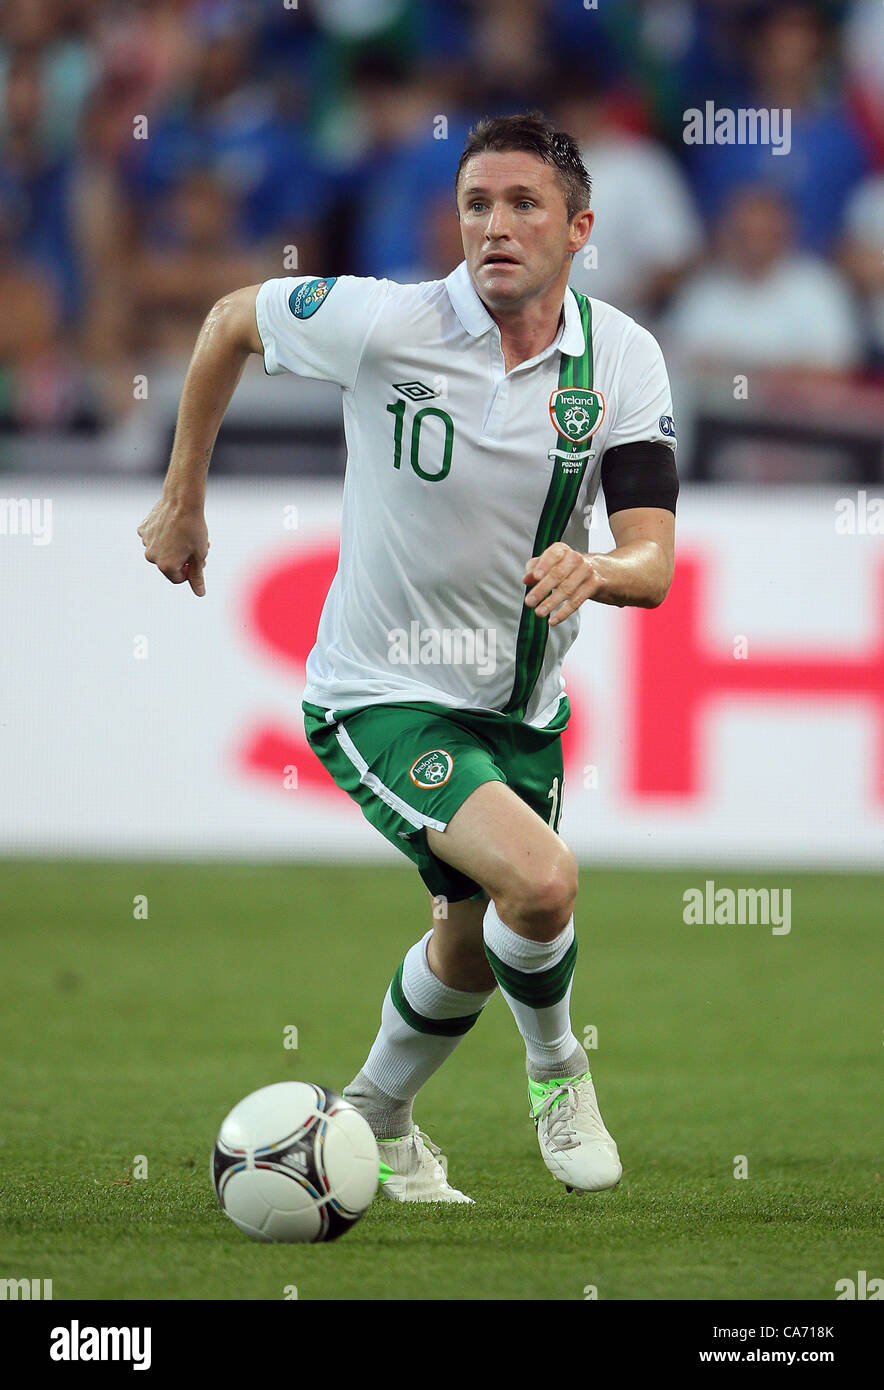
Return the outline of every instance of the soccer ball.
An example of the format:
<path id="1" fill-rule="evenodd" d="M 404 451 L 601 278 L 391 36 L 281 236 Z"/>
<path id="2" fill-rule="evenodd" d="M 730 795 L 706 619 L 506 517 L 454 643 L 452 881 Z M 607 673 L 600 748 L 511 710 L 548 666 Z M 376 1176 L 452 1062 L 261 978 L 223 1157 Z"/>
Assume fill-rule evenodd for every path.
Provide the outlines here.
<path id="1" fill-rule="evenodd" d="M 222 1123 L 214 1148 L 211 1176 L 222 1208 L 238 1228 L 257 1241 L 314 1242 L 333 1240 L 352 1228 L 376 1195 L 379 1179 L 379 1153 L 372 1130 L 362 1115 L 339 1094 L 321 1086 L 300 1082 L 281 1082 L 256 1090 L 237 1104 Z"/>

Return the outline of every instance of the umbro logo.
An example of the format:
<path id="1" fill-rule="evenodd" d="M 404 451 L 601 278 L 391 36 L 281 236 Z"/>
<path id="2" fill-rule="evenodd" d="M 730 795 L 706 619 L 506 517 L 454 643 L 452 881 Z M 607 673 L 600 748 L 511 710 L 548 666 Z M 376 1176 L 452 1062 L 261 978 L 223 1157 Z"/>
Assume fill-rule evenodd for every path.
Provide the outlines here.
<path id="1" fill-rule="evenodd" d="M 400 392 L 411 400 L 419 400 L 435 398 L 438 392 L 418 381 L 409 382 L 394 384 L 394 389 Z"/>

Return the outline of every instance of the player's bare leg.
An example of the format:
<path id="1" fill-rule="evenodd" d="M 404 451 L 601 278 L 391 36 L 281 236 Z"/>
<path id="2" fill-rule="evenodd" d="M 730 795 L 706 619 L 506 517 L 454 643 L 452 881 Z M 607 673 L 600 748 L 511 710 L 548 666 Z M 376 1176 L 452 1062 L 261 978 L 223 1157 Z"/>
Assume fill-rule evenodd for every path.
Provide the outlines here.
<path id="1" fill-rule="evenodd" d="M 480 884 L 491 900 L 484 908 L 482 948 L 516 1018 L 528 1052 L 529 1076 L 544 1081 L 586 1071 L 586 1055 L 571 1029 L 568 1003 L 575 956 L 573 913 L 578 877 L 575 856 L 558 834 L 503 782 L 491 781 L 477 788 L 452 817 L 444 832 L 427 830 L 427 841 L 434 854 Z M 455 967 L 451 951 L 463 941 L 462 933 L 445 939 L 445 922 L 438 922 L 434 938 L 443 981 Z"/>
<path id="2" fill-rule="evenodd" d="M 443 833 L 429 828 L 426 832 L 429 848 L 439 858 L 475 880 L 507 917 L 508 925 L 520 935 L 540 942 L 556 938 L 570 918 L 577 892 L 577 865 L 573 854 L 560 836 L 502 781 L 490 781 L 476 788 L 455 813 Z"/>
<path id="3" fill-rule="evenodd" d="M 456 902 L 439 903 L 436 899 L 431 899 L 433 933 L 427 945 L 427 959 L 432 972 L 445 984 L 456 989 L 474 991 L 493 991 L 496 987 L 496 980 L 484 949 L 483 924 L 487 906 L 487 899 L 480 901 L 469 899 Z"/>
<path id="4" fill-rule="evenodd" d="M 572 913 L 577 890 L 577 866 L 573 855 L 561 838 L 504 783 L 490 782 L 478 787 L 453 816 L 444 832 L 427 830 L 427 840 L 435 855 L 480 883 L 491 899 L 483 916 L 484 947 L 494 974 L 526 1043 L 530 1098 L 542 1154 L 548 1169 L 571 1189 L 600 1190 L 617 1184 L 622 1173 L 616 1146 L 601 1119 L 584 1049 L 572 1032 L 569 1006 L 576 951 Z M 439 945 L 433 953 L 444 979 L 458 967 L 448 951 L 459 938 L 445 940 L 443 927 L 439 925 Z"/>
<path id="5" fill-rule="evenodd" d="M 461 1034 L 471 1026 L 498 981 L 526 1043 L 530 1095 L 542 1153 L 548 1168 L 569 1187 L 592 1191 L 615 1185 L 621 1172 L 615 1143 L 601 1121 L 585 1052 L 571 1029 L 569 1005 L 576 950 L 572 915 L 577 888 L 577 866 L 573 854 L 558 835 L 506 785 L 495 780 L 478 787 L 453 816 L 444 832 L 426 831 L 432 853 L 481 884 L 491 901 L 450 903 L 434 914 L 433 930 L 409 951 L 385 1001 L 381 1028 L 365 1066 L 344 1093 L 365 1113 L 381 1143 L 385 1163 L 405 1152 L 382 1141 L 418 1133 L 411 1120 L 411 1105 L 419 1089 L 455 1048 Z M 403 1160 L 422 1182 L 429 1157 L 410 1154 Z M 400 1200 L 457 1200 L 453 1196 L 400 1197 Z M 414 1008 L 403 998 L 402 973 L 408 972 L 408 992 Z M 439 1189 L 438 1173 L 428 1192 Z"/>

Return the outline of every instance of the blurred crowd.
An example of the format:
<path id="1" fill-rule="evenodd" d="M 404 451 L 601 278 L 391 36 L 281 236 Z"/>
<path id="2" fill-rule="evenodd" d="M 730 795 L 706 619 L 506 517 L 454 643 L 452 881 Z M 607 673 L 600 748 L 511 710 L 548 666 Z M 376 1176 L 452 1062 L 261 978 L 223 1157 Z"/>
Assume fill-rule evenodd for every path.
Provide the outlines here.
<path id="1" fill-rule="evenodd" d="M 574 286 L 618 305 L 658 332 L 666 349 L 681 363 L 747 370 L 754 366 L 866 374 L 884 371 L 884 6 L 877 0 L 807 3 L 722 0 L 428 0 L 6 0 L 0 25 L 0 421 L 16 426 L 113 424 L 133 407 L 133 381 L 159 361 L 187 358 L 207 309 L 223 292 L 276 275 L 353 273 L 413 280 L 443 276 L 462 258 L 451 183 L 463 140 L 476 117 L 538 107 L 579 139 L 592 179 L 596 224 L 589 249 L 574 260 Z M 719 108 L 777 108 L 791 111 L 789 153 L 759 144 L 685 144 L 684 113 L 711 101 Z"/>

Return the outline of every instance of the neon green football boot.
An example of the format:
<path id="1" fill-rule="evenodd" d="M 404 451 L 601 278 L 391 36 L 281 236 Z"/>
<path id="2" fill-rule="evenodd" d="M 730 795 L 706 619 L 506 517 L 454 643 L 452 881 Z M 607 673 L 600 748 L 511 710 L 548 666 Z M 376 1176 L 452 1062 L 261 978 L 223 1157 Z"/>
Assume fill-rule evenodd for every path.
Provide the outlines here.
<path id="1" fill-rule="evenodd" d="M 592 1192 L 614 1188 L 621 1178 L 622 1169 L 616 1144 L 602 1121 L 591 1076 L 589 1072 L 582 1076 L 544 1081 L 529 1080 L 530 1115 L 535 1124 L 542 1157 L 549 1171 L 565 1185 L 567 1191 Z"/>

